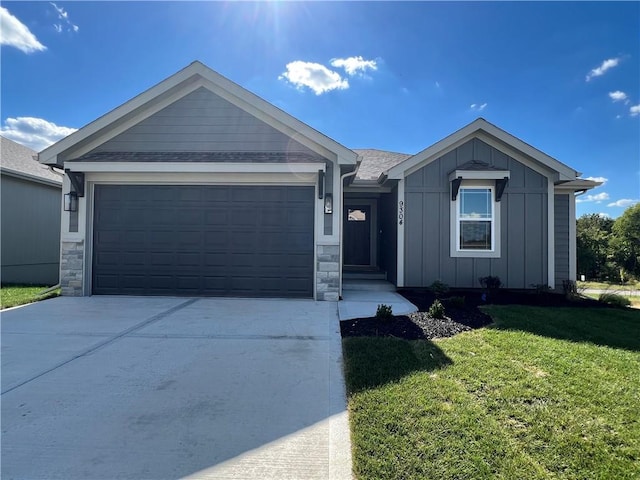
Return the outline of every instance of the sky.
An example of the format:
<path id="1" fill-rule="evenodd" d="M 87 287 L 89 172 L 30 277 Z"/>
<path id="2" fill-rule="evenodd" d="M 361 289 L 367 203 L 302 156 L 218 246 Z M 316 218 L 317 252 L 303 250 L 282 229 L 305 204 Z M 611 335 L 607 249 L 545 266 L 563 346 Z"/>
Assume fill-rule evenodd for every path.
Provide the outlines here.
<path id="1" fill-rule="evenodd" d="M 349 148 L 371 148 L 414 154 L 481 117 L 604 185 L 578 197 L 577 214 L 597 213 L 616 218 L 629 206 L 640 201 L 640 2 L 256 2 L 2 2 L 0 7 L 1 43 L 0 134 L 39 151 L 101 116 L 197 60 Z"/>

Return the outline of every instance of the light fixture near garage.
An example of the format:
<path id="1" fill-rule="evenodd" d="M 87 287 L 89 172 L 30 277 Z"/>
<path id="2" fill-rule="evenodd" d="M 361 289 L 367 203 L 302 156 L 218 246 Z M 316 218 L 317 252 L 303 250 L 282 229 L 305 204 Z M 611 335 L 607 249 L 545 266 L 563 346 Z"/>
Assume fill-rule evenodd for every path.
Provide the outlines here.
<path id="1" fill-rule="evenodd" d="M 331 193 L 327 193 L 325 194 L 324 203 L 324 213 L 327 214 L 332 214 L 333 210 L 333 200 L 332 195 Z"/>
<path id="2" fill-rule="evenodd" d="M 78 194 L 74 191 L 64 195 L 64 211 L 72 212 L 76 212 L 78 208 Z"/>

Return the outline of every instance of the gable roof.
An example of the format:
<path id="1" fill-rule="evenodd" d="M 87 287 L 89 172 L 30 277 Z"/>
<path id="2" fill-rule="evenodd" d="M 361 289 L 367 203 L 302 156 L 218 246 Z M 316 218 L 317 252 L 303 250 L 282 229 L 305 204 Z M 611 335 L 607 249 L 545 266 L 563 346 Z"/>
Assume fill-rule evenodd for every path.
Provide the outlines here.
<path id="1" fill-rule="evenodd" d="M 473 138 L 496 142 L 506 149 L 514 151 L 538 164 L 546 169 L 556 173 L 558 181 L 568 181 L 577 179 L 580 173 L 550 156 L 481 118 L 478 118 L 466 126 L 432 145 L 403 162 L 391 168 L 383 176 L 380 180 L 391 179 L 401 179 L 411 170 L 427 164 L 435 160 L 451 150 Z"/>
<path id="2" fill-rule="evenodd" d="M 352 149 L 357 153 L 361 159 L 354 181 L 354 183 L 363 182 L 376 182 L 382 173 L 411 157 L 413 155 L 394 152 L 385 151 L 374 149 Z"/>
<path id="3" fill-rule="evenodd" d="M 87 154 L 98 146 L 198 88 L 203 87 L 272 126 L 284 134 L 294 137 L 296 141 L 325 157 L 345 165 L 356 165 L 357 154 L 254 94 L 212 70 L 200 62 L 196 61 L 183 69 L 41 152 L 38 160 L 45 164 L 62 166 L 63 162 Z"/>
<path id="4" fill-rule="evenodd" d="M 54 172 L 46 166 L 41 164 L 36 160 L 37 152 L 31 149 L 2 136 L 0 136 L 0 171 L 5 174 L 29 180 L 52 185 L 61 186 L 63 175 Z"/>

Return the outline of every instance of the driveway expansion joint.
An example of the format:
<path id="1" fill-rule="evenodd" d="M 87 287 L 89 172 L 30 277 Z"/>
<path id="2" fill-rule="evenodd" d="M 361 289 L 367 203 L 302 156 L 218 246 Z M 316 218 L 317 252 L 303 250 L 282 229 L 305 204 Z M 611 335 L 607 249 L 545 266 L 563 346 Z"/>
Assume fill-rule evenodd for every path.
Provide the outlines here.
<path id="1" fill-rule="evenodd" d="M 10 392 L 27 384 L 70 363 L 77 359 L 84 357 L 116 341 L 121 338 L 126 336 L 135 331 L 143 328 L 150 324 L 163 319 L 180 310 L 187 307 L 200 300 L 200 298 L 192 298 L 153 316 L 127 329 L 96 344 L 64 361 L 60 362 L 52 367 L 41 372 L 0 392 L 0 396 Z"/>

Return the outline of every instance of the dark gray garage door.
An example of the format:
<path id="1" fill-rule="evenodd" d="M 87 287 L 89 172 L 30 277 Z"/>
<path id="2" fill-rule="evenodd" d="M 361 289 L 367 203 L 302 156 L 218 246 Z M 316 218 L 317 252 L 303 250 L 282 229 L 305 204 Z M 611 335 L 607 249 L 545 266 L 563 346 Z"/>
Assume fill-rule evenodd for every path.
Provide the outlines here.
<path id="1" fill-rule="evenodd" d="M 306 186 L 220 186 L 96 185 L 95 196 L 92 281 L 94 294 L 249 296 L 254 297 L 313 297 L 314 203 L 314 188 Z"/>

